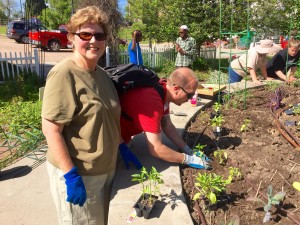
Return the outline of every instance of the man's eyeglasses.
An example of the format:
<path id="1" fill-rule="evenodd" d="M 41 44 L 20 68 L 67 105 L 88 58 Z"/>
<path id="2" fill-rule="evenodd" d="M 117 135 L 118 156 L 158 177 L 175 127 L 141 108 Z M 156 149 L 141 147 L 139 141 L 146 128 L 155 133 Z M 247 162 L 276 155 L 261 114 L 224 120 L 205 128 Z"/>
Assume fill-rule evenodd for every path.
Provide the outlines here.
<path id="1" fill-rule="evenodd" d="M 187 99 L 191 99 L 194 95 L 196 93 L 189 93 L 182 87 L 176 84 L 172 84 L 175 86 L 176 85 L 186 94 L 187 98 Z"/>
<path id="2" fill-rule="evenodd" d="M 106 40 L 106 34 L 104 33 L 99 32 L 97 33 L 91 34 L 93 33 L 87 32 L 81 32 L 77 33 L 73 33 L 73 34 L 78 36 L 81 40 L 86 41 L 90 41 L 94 35 L 95 39 L 95 40 L 100 41 L 102 41 Z"/>

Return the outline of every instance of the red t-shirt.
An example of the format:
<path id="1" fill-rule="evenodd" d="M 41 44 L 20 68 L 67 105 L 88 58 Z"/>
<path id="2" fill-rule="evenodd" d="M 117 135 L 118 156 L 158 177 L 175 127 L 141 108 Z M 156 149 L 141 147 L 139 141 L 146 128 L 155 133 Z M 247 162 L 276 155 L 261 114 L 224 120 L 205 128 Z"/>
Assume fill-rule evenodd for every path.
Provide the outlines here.
<path id="1" fill-rule="evenodd" d="M 141 88 L 136 88 L 132 89 L 127 93 L 120 96 L 120 101 L 122 112 L 129 116 L 131 120 L 125 118 L 122 115 L 120 119 L 121 127 L 121 134 L 126 144 L 130 141 L 131 137 L 144 131 L 154 133 L 161 133 L 161 127 L 160 125 L 162 116 L 169 113 L 169 105 L 167 102 L 165 105 L 157 91 L 152 87 L 145 87 Z"/>

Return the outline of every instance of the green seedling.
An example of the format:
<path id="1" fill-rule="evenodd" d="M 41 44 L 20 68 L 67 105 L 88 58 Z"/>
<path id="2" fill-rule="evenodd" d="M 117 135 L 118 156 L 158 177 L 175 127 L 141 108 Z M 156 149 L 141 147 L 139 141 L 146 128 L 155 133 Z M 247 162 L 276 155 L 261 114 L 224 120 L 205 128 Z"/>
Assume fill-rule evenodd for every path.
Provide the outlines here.
<path id="1" fill-rule="evenodd" d="M 294 114 L 296 115 L 300 115 L 300 104 L 296 104 L 298 105 L 294 105 L 293 108 L 292 106 Z"/>
<path id="2" fill-rule="evenodd" d="M 221 104 L 217 102 L 215 102 L 213 106 L 212 105 L 213 110 L 217 113 L 221 112 Z"/>
<path id="3" fill-rule="evenodd" d="M 263 220 L 263 223 L 270 221 L 271 217 L 272 218 L 270 210 L 271 210 L 272 205 L 278 205 L 284 198 L 286 194 L 286 193 L 281 191 L 276 193 L 277 194 L 272 195 L 272 187 L 273 186 L 269 185 L 267 191 L 268 202 L 266 204 L 261 198 L 255 197 L 250 197 L 245 200 L 249 201 L 253 201 L 260 202 L 264 204 L 264 210 L 266 213 Z"/>
<path id="4" fill-rule="evenodd" d="M 220 115 L 215 117 L 211 119 L 210 120 L 211 126 L 214 127 L 222 127 L 223 122 L 225 122 L 224 117 L 221 113 Z"/>
<path id="5" fill-rule="evenodd" d="M 243 132 L 248 130 L 246 129 L 248 129 L 251 122 L 251 120 L 249 119 L 245 119 L 240 129 L 242 133 Z"/>
<path id="6" fill-rule="evenodd" d="M 213 156 L 214 154 L 214 158 L 218 159 L 219 163 L 219 164 L 223 165 L 226 164 L 228 157 L 228 155 L 226 151 L 224 150 L 216 150 L 215 152 L 214 150 Z"/>
<path id="7" fill-rule="evenodd" d="M 207 145 L 202 145 L 198 144 L 193 150 L 193 154 L 199 156 L 197 157 L 202 157 L 204 155 L 204 151 L 203 151 L 206 146 Z"/>
<path id="8" fill-rule="evenodd" d="M 206 174 L 208 173 L 198 173 L 195 184 L 196 188 L 199 192 L 198 192 L 194 195 L 193 200 L 199 199 L 201 195 L 202 196 L 206 197 L 209 201 L 209 202 L 213 204 L 217 202 L 217 199 L 218 195 L 226 190 L 226 185 L 230 184 L 229 180 L 224 180 L 221 176 L 214 173 Z"/>
<path id="9" fill-rule="evenodd" d="M 242 178 L 242 174 L 239 168 L 235 167 L 229 167 L 229 175 L 227 179 L 228 181 L 232 182 L 233 180 Z"/>
<path id="10" fill-rule="evenodd" d="M 162 174 L 160 174 L 152 165 L 150 173 L 147 171 L 145 167 L 142 167 L 142 168 L 139 174 L 134 174 L 130 176 L 132 176 L 132 180 L 131 181 L 140 183 L 142 186 L 142 197 L 144 201 L 145 194 L 149 194 L 149 200 L 152 204 L 153 202 L 153 200 L 152 195 L 159 194 L 160 192 L 160 184 L 162 184 L 164 182 L 162 178 L 161 179 Z"/>

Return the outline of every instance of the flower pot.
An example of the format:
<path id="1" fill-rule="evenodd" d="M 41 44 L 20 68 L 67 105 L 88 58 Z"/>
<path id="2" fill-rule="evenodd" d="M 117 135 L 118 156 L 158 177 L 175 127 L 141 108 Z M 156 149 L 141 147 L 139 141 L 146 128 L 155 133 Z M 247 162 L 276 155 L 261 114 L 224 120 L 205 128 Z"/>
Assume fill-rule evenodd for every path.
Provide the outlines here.
<path id="1" fill-rule="evenodd" d="M 143 216 L 146 219 L 148 219 L 152 210 L 153 209 L 158 198 L 158 196 L 146 194 L 142 194 L 135 204 L 134 203 L 134 207 L 136 211 L 137 216 L 139 217 Z M 150 201 L 150 195 L 152 199 L 151 203 Z"/>

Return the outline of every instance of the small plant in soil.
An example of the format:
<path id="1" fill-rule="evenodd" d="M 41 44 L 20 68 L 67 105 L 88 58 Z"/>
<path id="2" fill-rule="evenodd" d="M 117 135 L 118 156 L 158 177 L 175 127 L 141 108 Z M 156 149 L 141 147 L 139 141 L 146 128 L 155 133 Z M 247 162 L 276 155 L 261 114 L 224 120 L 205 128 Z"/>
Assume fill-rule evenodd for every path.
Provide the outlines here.
<path id="1" fill-rule="evenodd" d="M 280 108 L 281 104 L 282 99 L 283 101 L 284 95 L 284 90 L 280 87 L 278 87 L 275 91 L 275 93 L 271 94 L 269 98 L 270 100 L 270 107 L 273 112 Z"/>
<path id="2" fill-rule="evenodd" d="M 228 180 L 231 182 L 237 179 L 241 179 L 242 178 L 242 174 L 239 168 L 235 167 L 229 167 L 229 175 L 227 179 Z"/>
<path id="3" fill-rule="evenodd" d="M 214 151 L 213 156 L 214 154 L 214 158 L 218 160 L 220 165 L 225 165 L 227 161 L 228 157 L 228 155 L 226 151 L 221 149 L 219 150 Z"/>
<path id="4" fill-rule="evenodd" d="M 214 127 L 221 127 L 223 123 L 224 121 L 225 123 L 224 116 L 222 115 L 223 114 L 219 115 L 211 119 L 210 118 L 211 126 Z"/>
<path id="5" fill-rule="evenodd" d="M 296 105 L 295 105 L 291 108 L 293 108 L 293 113 L 296 115 L 300 115 L 300 105 L 298 104 Z"/>
<path id="6" fill-rule="evenodd" d="M 144 166 L 142 168 L 139 174 L 135 174 L 131 175 L 133 177 L 132 180 L 133 181 L 139 182 L 142 186 L 142 192 L 141 196 L 134 205 L 135 210 L 138 217 L 140 217 L 143 215 L 145 219 L 148 219 L 152 210 L 153 209 L 158 198 L 159 197 L 154 194 L 158 194 L 160 193 L 160 189 L 159 184 L 160 184 L 164 183 L 161 177 L 162 175 L 152 166 L 151 170 L 149 173 Z"/>
<path id="7" fill-rule="evenodd" d="M 264 210 L 266 213 L 263 220 L 263 223 L 270 221 L 271 218 L 272 220 L 271 209 L 272 205 L 279 205 L 280 203 L 284 198 L 286 194 L 286 193 L 281 191 L 276 193 L 277 194 L 272 195 L 273 188 L 270 184 L 267 189 L 267 193 L 268 201 L 266 204 L 261 198 L 255 197 L 249 197 L 245 200 L 249 201 L 253 201 L 260 202 L 264 204 Z"/>
<path id="8" fill-rule="evenodd" d="M 193 154 L 199 156 L 197 157 L 201 157 L 205 155 L 204 152 L 204 148 L 207 146 L 205 145 L 198 144 L 193 150 Z"/>
<path id="9" fill-rule="evenodd" d="M 223 106 L 219 103 L 217 102 L 216 101 L 212 107 L 215 113 L 217 113 L 217 114 L 221 112 L 221 106 Z"/>
<path id="10" fill-rule="evenodd" d="M 139 182 L 142 186 L 142 200 L 145 201 L 145 198 L 146 194 L 149 194 L 149 204 L 151 205 L 153 204 L 153 200 L 152 196 L 160 193 L 160 187 L 159 185 L 163 183 L 163 179 L 161 177 L 162 175 L 158 172 L 157 172 L 156 168 L 152 166 L 151 170 L 149 173 L 144 166 L 142 168 L 139 174 L 135 174 L 131 175 L 132 177 L 132 181 L 135 182 Z"/>
<path id="11" fill-rule="evenodd" d="M 198 199 L 202 196 L 209 200 L 210 203 L 215 204 L 217 201 L 218 196 L 226 191 L 226 185 L 230 184 L 229 180 L 224 180 L 221 176 L 214 173 L 202 173 L 204 174 L 198 173 L 198 175 L 196 178 L 195 183 L 196 189 L 200 192 L 198 192 L 194 195 L 193 200 L 197 200 Z"/>
<path id="12" fill-rule="evenodd" d="M 249 124 L 250 126 L 251 120 L 247 118 L 243 121 L 243 123 L 240 129 L 241 131 L 242 132 L 247 131 L 249 128 Z"/>

